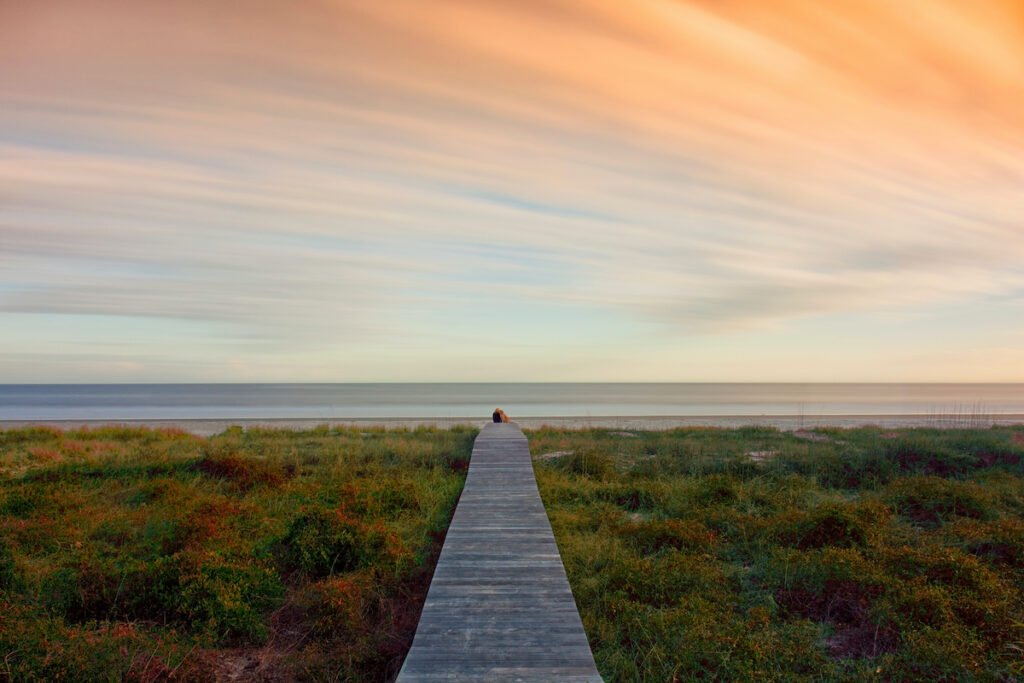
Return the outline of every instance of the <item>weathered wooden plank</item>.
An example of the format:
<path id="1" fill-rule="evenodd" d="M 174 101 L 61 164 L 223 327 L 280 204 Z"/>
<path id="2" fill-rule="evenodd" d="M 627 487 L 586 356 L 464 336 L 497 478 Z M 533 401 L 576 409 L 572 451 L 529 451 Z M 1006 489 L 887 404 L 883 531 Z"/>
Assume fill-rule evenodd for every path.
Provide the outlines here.
<path id="1" fill-rule="evenodd" d="M 601 683 L 538 490 L 526 439 L 514 424 L 487 424 L 475 442 L 466 483 L 446 538 L 410 651 L 397 679 L 398 683 L 491 681 Z"/>

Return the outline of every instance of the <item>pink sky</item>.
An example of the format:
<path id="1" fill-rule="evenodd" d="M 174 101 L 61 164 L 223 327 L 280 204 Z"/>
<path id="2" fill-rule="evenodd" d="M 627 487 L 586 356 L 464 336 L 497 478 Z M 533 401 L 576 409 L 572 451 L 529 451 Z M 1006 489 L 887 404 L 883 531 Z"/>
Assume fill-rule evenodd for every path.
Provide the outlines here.
<path id="1" fill-rule="evenodd" d="M 0 381 L 209 380 L 933 380 L 1024 381 L 1024 6 L 1017 2 L 851 1 L 428 2 L 51 0 L 0 3 L 0 325 L 9 330 L 0 359 Z"/>

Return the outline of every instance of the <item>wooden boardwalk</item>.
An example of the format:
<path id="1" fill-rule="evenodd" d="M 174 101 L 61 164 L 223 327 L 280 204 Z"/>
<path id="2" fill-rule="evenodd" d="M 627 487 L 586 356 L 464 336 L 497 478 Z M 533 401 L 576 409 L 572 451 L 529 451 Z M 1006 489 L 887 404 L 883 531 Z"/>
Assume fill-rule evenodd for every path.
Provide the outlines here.
<path id="1" fill-rule="evenodd" d="M 414 683 L 444 681 L 601 682 L 538 490 L 526 439 L 515 424 L 488 424 L 476 439 L 465 486 L 445 540 L 410 652 L 398 676 L 397 683 Z"/>

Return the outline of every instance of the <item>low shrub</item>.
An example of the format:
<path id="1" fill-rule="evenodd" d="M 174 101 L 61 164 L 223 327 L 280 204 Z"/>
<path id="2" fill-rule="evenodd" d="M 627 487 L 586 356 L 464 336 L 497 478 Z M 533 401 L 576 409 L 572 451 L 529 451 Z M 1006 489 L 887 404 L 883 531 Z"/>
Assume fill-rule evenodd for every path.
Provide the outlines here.
<path id="1" fill-rule="evenodd" d="M 870 527 L 872 522 L 877 523 L 877 517 L 885 517 L 884 510 L 880 512 L 877 508 L 860 508 L 854 505 L 839 503 L 825 503 L 808 511 L 798 510 L 792 511 L 777 518 L 774 527 L 774 536 L 781 544 L 805 550 L 822 548 L 830 546 L 839 548 L 862 547 L 867 544 L 871 531 Z"/>
<path id="2" fill-rule="evenodd" d="M 228 449 L 212 448 L 205 456 L 196 463 L 196 468 L 206 476 L 227 480 L 234 483 L 241 491 L 246 491 L 258 485 L 277 487 L 286 479 L 285 472 L 280 463 L 268 461 Z"/>
<path id="3" fill-rule="evenodd" d="M 210 680 L 209 676 L 197 675 L 195 668 L 186 659 L 195 649 L 195 643 L 163 638 L 135 624 L 123 623 L 95 623 L 67 626 L 60 621 L 41 618 L 29 605 L 0 598 L 0 652 L 4 653 L 2 675 L 4 680 L 21 681 L 126 681 L 136 683 L 151 683 L 166 680 L 174 673 L 176 679 L 188 681 Z"/>
<path id="4" fill-rule="evenodd" d="M 909 585 L 921 580 L 928 585 L 944 588 L 953 599 L 952 606 L 959 622 L 966 626 L 989 633 L 996 637 L 1007 633 L 1012 622 L 1015 593 L 1011 585 L 981 560 L 956 548 L 935 543 L 929 543 L 918 546 L 882 549 L 878 556 L 889 575 Z"/>
<path id="5" fill-rule="evenodd" d="M 358 522 L 338 510 L 325 510 L 317 508 L 307 508 L 291 522 L 282 541 L 282 556 L 285 569 L 302 572 L 312 578 L 319 578 L 356 569 L 364 559 L 364 530 Z"/>
<path id="6" fill-rule="evenodd" d="M 942 628 L 955 622 L 954 601 L 947 587 L 930 582 L 926 576 L 914 576 L 903 582 L 895 583 L 889 601 L 891 605 L 891 618 L 902 623 L 907 631 L 922 627 L 931 628 Z"/>
<path id="7" fill-rule="evenodd" d="M 265 640 L 269 632 L 265 614 L 279 604 L 284 594 L 284 587 L 277 572 L 267 563 L 248 558 L 236 560 L 203 554 L 189 554 L 180 558 L 179 571 L 180 588 L 178 610 L 184 619 L 200 629 L 215 642 L 236 642 L 259 643 Z"/>
<path id="8" fill-rule="evenodd" d="M 1001 666 L 988 653 L 984 640 L 971 630 L 955 625 L 949 625 L 941 628 L 927 627 L 905 634 L 901 650 L 897 655 L 894 668 L 901 673 L 904 680 L 925 681 L 1013 680 L 1003 677 L 982 675 L 985 669 L 991 671 Z"/>
<path id="9" fill-rule="evenodd" d="M 641 520 L 626 523 L 619 532 L 623 536 L 641 553 L 647 555 L 667 550 L 686 550 L 709 551 L 715 543 L 715 534 L 699 521 L 693 520 L 659 519 L 657 520 Z"/>
<path id="10" fill-rule="evenodd" d="M 886 456 L 896 461 L 903 471 L 910 472 L 932 474 L 942 476 L 961 475 L 973 469 L 976 463 L 975 457 L 956 448 L 950 443 L 924 431 L 912 431 L 907 434 L 885 442 L 884 449 Z"/>
<path id="11" fill-rule="evenodd" d="M 659 608 L 678 605 L 685 596 L 692 594 L 701 595 L 720 591 L 725 579 L 720 567 L 710 556 L 670 550 L 653 557 L 624 556 L 603 570 L 608 574 L 604 578 L 602 590 L 607 596 L 624 598 L 632 602 Z"/>
<path id="12" fill-rule="evenodd" d="M 949 537 L 973 555 L 994 565 L 1016 570 L 1024 570 L 1024 520 L 1016 518 L 1005 518 L 985 522 L 969 519 L 958 520 L 948 526 L 946 530 Z"/>
<path id="13" fill-rule="evenodd" d="M 697 504 L 704 505 L 715 505 L 731 503 L 738 499 L 738 488 L 736 482 L 726 475 L 714 474 L 697 479 L 698 488 L 694 497 Z"/>
<path id="14" fill-rule="evenodd" d="M 1014 470 L 1021 471 L 1019 466 L 1024 460 L 1024 440 L 1018 441 L 1012 438 L 1012 432 L 996 428 L 988 430 L 970 430 L 959 432 L 951 439 L 953 447 L 975 459 L 972 465 L 976 468 L 1005 467 Z"/>
<path id="15" fill-rule="evenodd" d="M 374 634 L 371 628 L 384 611 L 384 601 L 376 586 L 372 571 L 363 570 L 329 577 L 310 585 L 302 594 L 302 607 L 311 613 L 314 629 L 323 636 L 340 639 L 352 643 L 373 639 Z"/>
<path id="16" fill-rule="evenodd" d="M 875 487 L 891 481 L 898 472 L 897 466 L 884 454 L 875 450 L 846 450 L 837 457 L 837 467 L 816 470 L 816 465 L 812 463 L 810 469 L 824 486 L 843 489 L 858 489 Z"/>
<path id="17" fill-rule="evenodd" d="M 898 513 L 917 524 L 928 527 L 933 527 L 957 517 L 966 517 L 976 519 L 983 519 L 991 515 L 992 500 L 981 487 L 972 483 L 946 479 L 936 476 L 913 476 L 896 480 L 887 486 L 883 495 L 886 500 L 891 503 Z"/>
<path id="18" fill-rule="evenodd" d="M 36 510 L 45 504 L 43 492 L 39 489 L 34 488 L 25 490 L 15 489 L 10 491 L 0 506 L 0 515 L 9 516 L 24 519 L 32 516 Z"/>
<path id="19" fill-rule="evenodd" d="M 771 590 L 801 590 L 820 595 L 828 585 L 847 582 L 875 586 L 881 583 L 877 566 L 860 549 L 827 547 L 808 551 L 774 547 L 769 552 L 754 569 L 759 585 Z"/>

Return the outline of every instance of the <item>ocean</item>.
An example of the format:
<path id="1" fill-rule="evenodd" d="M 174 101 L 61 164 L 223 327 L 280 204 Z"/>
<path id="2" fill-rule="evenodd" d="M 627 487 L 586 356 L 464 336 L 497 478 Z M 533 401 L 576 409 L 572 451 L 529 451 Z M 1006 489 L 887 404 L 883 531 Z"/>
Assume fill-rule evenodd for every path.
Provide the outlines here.
<path id="1" fill-rule="evenodd" d="M 441 384 L 364 383 L 358 384 L 144 384 L 0 385 L 0 420 L 135 420 L 250 419 L 487 418 L 495 407 L 502 407 L 513 418 L 575 417 L 852 416 L 906 415 L 956 418 L 1024 414 L 1024 384 L 642 383 L 449 383 Z"/>

